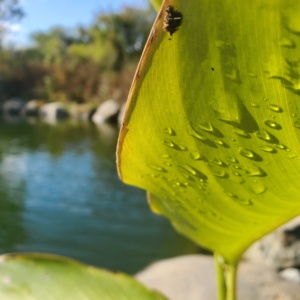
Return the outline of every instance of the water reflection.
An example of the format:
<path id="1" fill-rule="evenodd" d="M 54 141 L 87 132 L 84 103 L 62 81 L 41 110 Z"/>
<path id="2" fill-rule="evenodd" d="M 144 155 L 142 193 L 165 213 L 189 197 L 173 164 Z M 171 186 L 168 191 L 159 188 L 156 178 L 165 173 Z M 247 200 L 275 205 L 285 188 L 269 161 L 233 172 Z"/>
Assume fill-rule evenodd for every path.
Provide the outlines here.
<path id="1" fill-rule="evenodd" d="M 0 252 L 27 251 L 39 251 L 55 253 L 72 257 L 88 263 L 131 273 L 136 271 L 156 259 L 194 252 L 196 246 L 175 234 L 166 220 L 151 213 L 146 202 L 145 192 L 122 184 L 117 175 L 115 163 L 115 151 L 118 129 L 110 125 L 99 127 L 92 124 L 73 121 L 62 122 L 55 125 L 38 122 L 34 123 L 24 122 L 7 122 L 1 119 L 0 152 Z"/>

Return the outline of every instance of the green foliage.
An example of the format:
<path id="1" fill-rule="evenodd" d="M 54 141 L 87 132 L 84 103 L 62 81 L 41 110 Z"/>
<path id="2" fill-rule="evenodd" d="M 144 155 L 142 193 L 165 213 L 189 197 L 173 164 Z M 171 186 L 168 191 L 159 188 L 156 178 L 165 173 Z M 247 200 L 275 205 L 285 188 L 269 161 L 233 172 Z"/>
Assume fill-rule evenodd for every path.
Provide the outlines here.
<path id="1" fill-rule="evenodd" d="M 109 14 L 99 14 L 90 27 L 79 27 L 71 33 L 60 27 L 53 28 L 47 32 L 39 32 L 32 34 L 33 44 L 31 48 L 15 50 L 2 50 L 0 66 L 1 78 L 1 99 L 17 96 L 23 98 L 43 98 L 47 100 L 85 102 L 91 102 L 113 97 L 124 101 L 128 92 L 130 84 L 128 80 L 122 81 L 123 78 L 132 78 L 134 73 L 133 65 L 137 63 L 138 57 L 140 56 L 154 18 L 154 12 L 150 10 L 142 10 L 130 8 L 126 8 L 119 13 Z"/>
<path id="2" fill-rule="evenodd" d="M 149 193 L 150 204 L 153 211 L 169 218 L 178 231 L 215 252 L 223 273 L 229 270 L 222 279 L 229 290 L 220 297 L 233 300 L 235 266 L 245 249 L 256 240 L 300 213 L 298 175 L 300 169 L 299 150 L 299 83 L 300 5 L 298 0 L 283 0 L 271 1 L 259 0 L 242 2 L 238 0 L 195 1 L 171 0 L 165 1 L 152 30 L 129 95 L 129 104 L 119 139 L 118 154 L 119 172 L 124 182 L 146 189 Z M 183 15 L 182 23 L 173 35 L 163 31 L 164 13 L 169 4 Z"/>
<path id="3" fill-rule="evenodd" d="M 84 265 L 72 260 L 56 256 L 37 254 L 29 255 L 7 255 L 1 256 L 0 283 L 0 298 L 3 300 L 41 300 L 63 299 L 82 300 L 86 299 L 93 300 L 106 300 L 125 299 L 161 300 L 165 299 L 162 295 L 148 290 L 132 278 L 124 274 L 114 274 L 107 271 Z"/>

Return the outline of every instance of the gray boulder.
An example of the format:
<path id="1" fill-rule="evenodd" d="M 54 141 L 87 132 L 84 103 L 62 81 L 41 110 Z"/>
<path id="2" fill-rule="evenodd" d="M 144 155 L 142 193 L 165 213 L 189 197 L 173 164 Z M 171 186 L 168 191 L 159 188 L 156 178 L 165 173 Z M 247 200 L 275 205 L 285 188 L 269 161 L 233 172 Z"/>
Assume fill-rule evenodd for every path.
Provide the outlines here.
<path id="1" fill-rule="evenodd" d="M 2 110 L 3 114 L 12 115 L 17 115 L 21 113 L 23 106 L 24 108 L 25 102 L 19 98 L 16 97 L 8 100 L 4 102 L 2 106 Z"/>
<path id="2" fill-rule="evenodd" d="M 51 102 L 53 103 L 49 103 L 42 106 L 40 110 L 41 117 L 46 121 L 50 123 L 55 122 L 60 119 L 63 119 L 69 116 L 68 110 L 66 108 L 64 104 L 57 102 Z"/>
<path id="3" fill-rule="evenodd" d="M 190 255 L 158 261 L 136 275 L 138 280 L 150 288 L 159 291 L 171 300 L 212 300 L 217 299 L 217 293 L 215 273 L 215 266 L 213 257 L 200 255 Z M 294 282 L 288 281 L 282 278 L 271 268 L 264 265 L 245 262 L 241 262 L 238 272 L 237 295 L 237 299 L 242 300 L 272 300 L 276 299 L 285 300 L 300 300 L 300 285 Z"/>
<path id="4" fill-rule="evenodd" d="M 95 112 L 92 116 L 92 118 L 91 118 L 94 123 L 99 124 L 106 122 L 117 122 L 117 117 L 120 110 L 120 104 L 114 100 L 108 100 L 99 105 Z"/>
<path id="5" fill-rule="evenodd" d="M 44 104 L 43 101 L 39 100 L 29 100 L 25 105 L 22 110 L 23 115 L 30 116 L 38 116 L 40 114 L 40 110 L 43 104 Z"/>
<path id="6" fill-rule="evenodd" d="M 244 257 L 250 261 L 255 262 L 264 263 L 278 270 L 282 270 L 288 268 L 300 268 L 300 216 L 282 226 L 270 234 L 266 236 L 257 242 L 245 253 Z"/>

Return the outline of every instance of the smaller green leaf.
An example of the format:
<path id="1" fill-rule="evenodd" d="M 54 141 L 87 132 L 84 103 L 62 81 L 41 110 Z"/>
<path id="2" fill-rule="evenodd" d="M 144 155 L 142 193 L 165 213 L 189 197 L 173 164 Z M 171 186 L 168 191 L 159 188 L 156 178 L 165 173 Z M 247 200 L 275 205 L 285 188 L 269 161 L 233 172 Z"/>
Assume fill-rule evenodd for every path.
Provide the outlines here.
<path id="1" fill-rule="evenodd" d="M 149 290 L 129 276 L 118 273 L 114 274 L 110 272 L 82 264 L 73 260 L 57 256 L 45 254 L 26 254 L 24 255 L 4 255 L 0 256 L 0 299 L 3 300 L 55 300 L 65 300 L 69 299 L 76 300 L 91 300 L 95 299 L 100 300 L 130 300 L 134 299 L 149 300 L 163 300 L 166 298 L 155 292 Z"/>

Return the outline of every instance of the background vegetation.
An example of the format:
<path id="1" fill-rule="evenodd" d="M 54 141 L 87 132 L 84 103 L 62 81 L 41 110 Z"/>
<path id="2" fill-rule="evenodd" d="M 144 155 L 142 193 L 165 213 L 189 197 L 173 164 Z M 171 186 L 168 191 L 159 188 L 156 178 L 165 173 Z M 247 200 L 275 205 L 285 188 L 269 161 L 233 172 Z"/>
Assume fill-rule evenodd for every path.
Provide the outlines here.
<path id="1" fill-rule="evenodd" d="M 57 27 L 53 28 L 46 32 L 36 32 L 32 34 L 32 45 L 20 49 L 0 47 L 0 102 L 12 97 L 19 97 L 25 100 L 36 99 L 83 103 L 91 102 L 98 103 L 108 98 L 113 98 L 121 102 L 126 99 L 134 72 L 155 15 L 153 9 L 144 10 L 128 7 L 119 13 L 104 14 L 99 13 L 89 27 L 75 27 L 72 31 Z M 16 0 L 1 0 L 0 5 L 0 19 L 3 23 L 6 19 L 19 18 L 24 15 Z M 5 25 L 3 29 L 1 36 L 5 34 Z"/>

